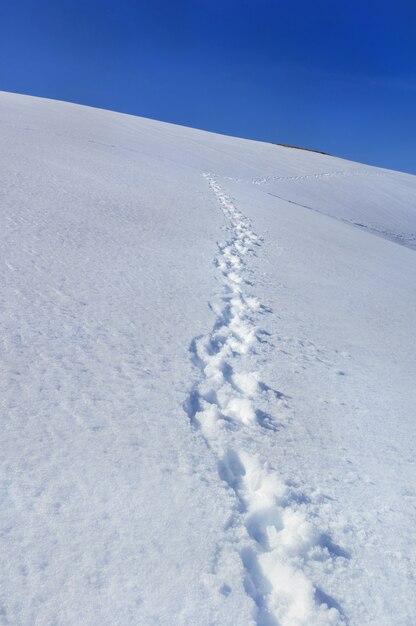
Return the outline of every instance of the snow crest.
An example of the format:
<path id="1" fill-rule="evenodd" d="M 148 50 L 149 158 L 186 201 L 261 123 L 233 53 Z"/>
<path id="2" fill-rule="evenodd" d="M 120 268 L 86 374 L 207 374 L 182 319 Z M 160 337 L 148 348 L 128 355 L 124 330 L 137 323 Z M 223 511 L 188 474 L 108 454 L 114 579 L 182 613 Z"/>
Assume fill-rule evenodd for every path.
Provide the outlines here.
<path id="1" fill-rule="evenodd" d="M 313 561 L 329 561 L 333 558 L 323 540 L 324 536 L 315 525 L 305 499 L 280 477 L 278 471 L 250 450 L 250 436 L 255 428 L 266 435 L 277 433 L 278 426 L 266 412 L 260 409 L 268 393 L 280 394 L 261 382 L 256 366 L 256 343 L 267 340 L 257 324 L 258 317 L 271 311 L 267 306 L 245 291 L 252 285 L 246 260 L 257 253 L 263 241 L 253 231 L 250 222 L 223 191 L 213 174 L 204 174 L 225 216 L 230 237 L 226 243 L 218 245 L 219 250 L 215 263 L 221 275 L 222 292 L 217 303 L 212 306 L 217 316 L 212 331 L 192 341 L 191 352 L 201 374 L 188 399 L 187 411 L 193 425 L 201 431 L 207 444 L 217 457 L 219 475 L 233 493 L 236 501 L 236 513 L 230 521 L 228 531 L 232 544 L 237 550 L 244 568 L 244 588 L 255 604 L 253 617 L 257 626 L 323 626 L 344 624 L 345 620 L 341 613 L 314 584 L 310 566 Z M 227 578 L 227 568 L 223 567 L 221 589 L 231 593 L 233 581 Z"/>

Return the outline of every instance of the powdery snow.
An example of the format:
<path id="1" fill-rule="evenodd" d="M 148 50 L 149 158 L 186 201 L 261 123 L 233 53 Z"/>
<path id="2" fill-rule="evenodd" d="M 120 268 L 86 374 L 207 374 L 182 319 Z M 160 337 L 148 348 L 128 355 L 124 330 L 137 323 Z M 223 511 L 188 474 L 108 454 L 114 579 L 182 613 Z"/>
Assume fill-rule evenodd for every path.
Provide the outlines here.
<path id="1" fill-rule="evenodd" d="M 414 576 L 415 476 L 414 454 L 416 262 L 416 177 L 317 154 L 228 137 L 76 105 L 0 93 L 1 248 L 4 286 L 0 295 L 2 416 L 1 473 L 2 480 L 0 622 L 17 626 L 36 625 L 322 626 L 348 624 L 359 626 L 413 626 L 416 612 Z"/>

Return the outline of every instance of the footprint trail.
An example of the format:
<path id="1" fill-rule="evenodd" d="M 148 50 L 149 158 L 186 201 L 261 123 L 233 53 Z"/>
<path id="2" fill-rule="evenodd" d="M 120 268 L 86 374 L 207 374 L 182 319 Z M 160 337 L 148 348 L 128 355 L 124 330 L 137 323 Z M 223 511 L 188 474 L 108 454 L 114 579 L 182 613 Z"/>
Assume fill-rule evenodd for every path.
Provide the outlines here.
<path id="1" fill-rule="evenodd" d="M 261 382 L 256 360 L 256 347 L 264 335 L 258 324 L 260 316 L 270 314 L 270 309 L 248 292 L 251 286 L 248 262 L 261 248 L 262 240 L 252 229 L 251 223 L 224 192 L 213 175 L 203 174 L 216 197 L 226 220 L 229 240 L 219 245 L 215 263 L 221 278 L 222 291 L 212 307 L 216 315 L 214 326 L 207 334 L 194 339 L 191 346 L 192 357 L 201 374 L 189 396 L 186 408 L 192 424 L 200 430 L 207 444 L 217 458 L 219 475 L 235 496 L 236 508 L 227 528 L 233 548 L 237 550 L 244 568 L 244 589 L 253 601 L 253 617 L 257 626 L 323 626 L 345 624 L 345 619 L 333 601 L 316 587 L 309 572 L 312 561 L 331 561 L 339 556 L 329 551 L 328 542 L 313 522 L 313 513 L 305 497 L 284 481 L 276 470 L 251 449 L 254 436 L 277 436 L 278 425 L 266 409 L 272 398 L 278 403 L 287 401 L 285 396 Z M 226 568 L 216 574 L 221 580 L 221 589 L 231 590 L 234 582 L 226 577 Z"/>

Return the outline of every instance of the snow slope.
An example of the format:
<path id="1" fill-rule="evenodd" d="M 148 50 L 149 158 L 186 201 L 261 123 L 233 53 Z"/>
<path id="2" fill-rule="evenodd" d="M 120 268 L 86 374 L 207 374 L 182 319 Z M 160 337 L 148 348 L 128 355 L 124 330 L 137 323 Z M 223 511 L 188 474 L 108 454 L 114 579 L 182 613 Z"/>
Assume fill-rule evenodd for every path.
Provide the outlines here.
<path id="1" fill-rule="evenodd" d="M 333 624 L 411 626 L 415 623 L 415 375 L 416 177 L 322 155 L 239 139 L 71 104 L 0 92 L 0 161 L 2 288 L 0 294 L 2 435 L 1 440 L 0 623 L 16 625 L 312 626 Z"/>

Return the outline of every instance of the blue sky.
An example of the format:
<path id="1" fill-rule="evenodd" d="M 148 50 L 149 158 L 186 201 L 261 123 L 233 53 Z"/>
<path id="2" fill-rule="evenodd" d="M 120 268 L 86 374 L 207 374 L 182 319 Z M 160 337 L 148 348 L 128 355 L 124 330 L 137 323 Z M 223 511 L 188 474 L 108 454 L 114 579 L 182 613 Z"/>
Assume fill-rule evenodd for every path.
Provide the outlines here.
<path id="1" fill-rule="evenodd" d="M 214 0 L 153 0 L 148 2 L 128 0 L 0 0 L 0 89 L 82 103 L 238 136 L 310 147 L 355 160 L 416 173 L 416 2 L 412 0 L 366 0 L 343 2 L 336 0 Z"/>

